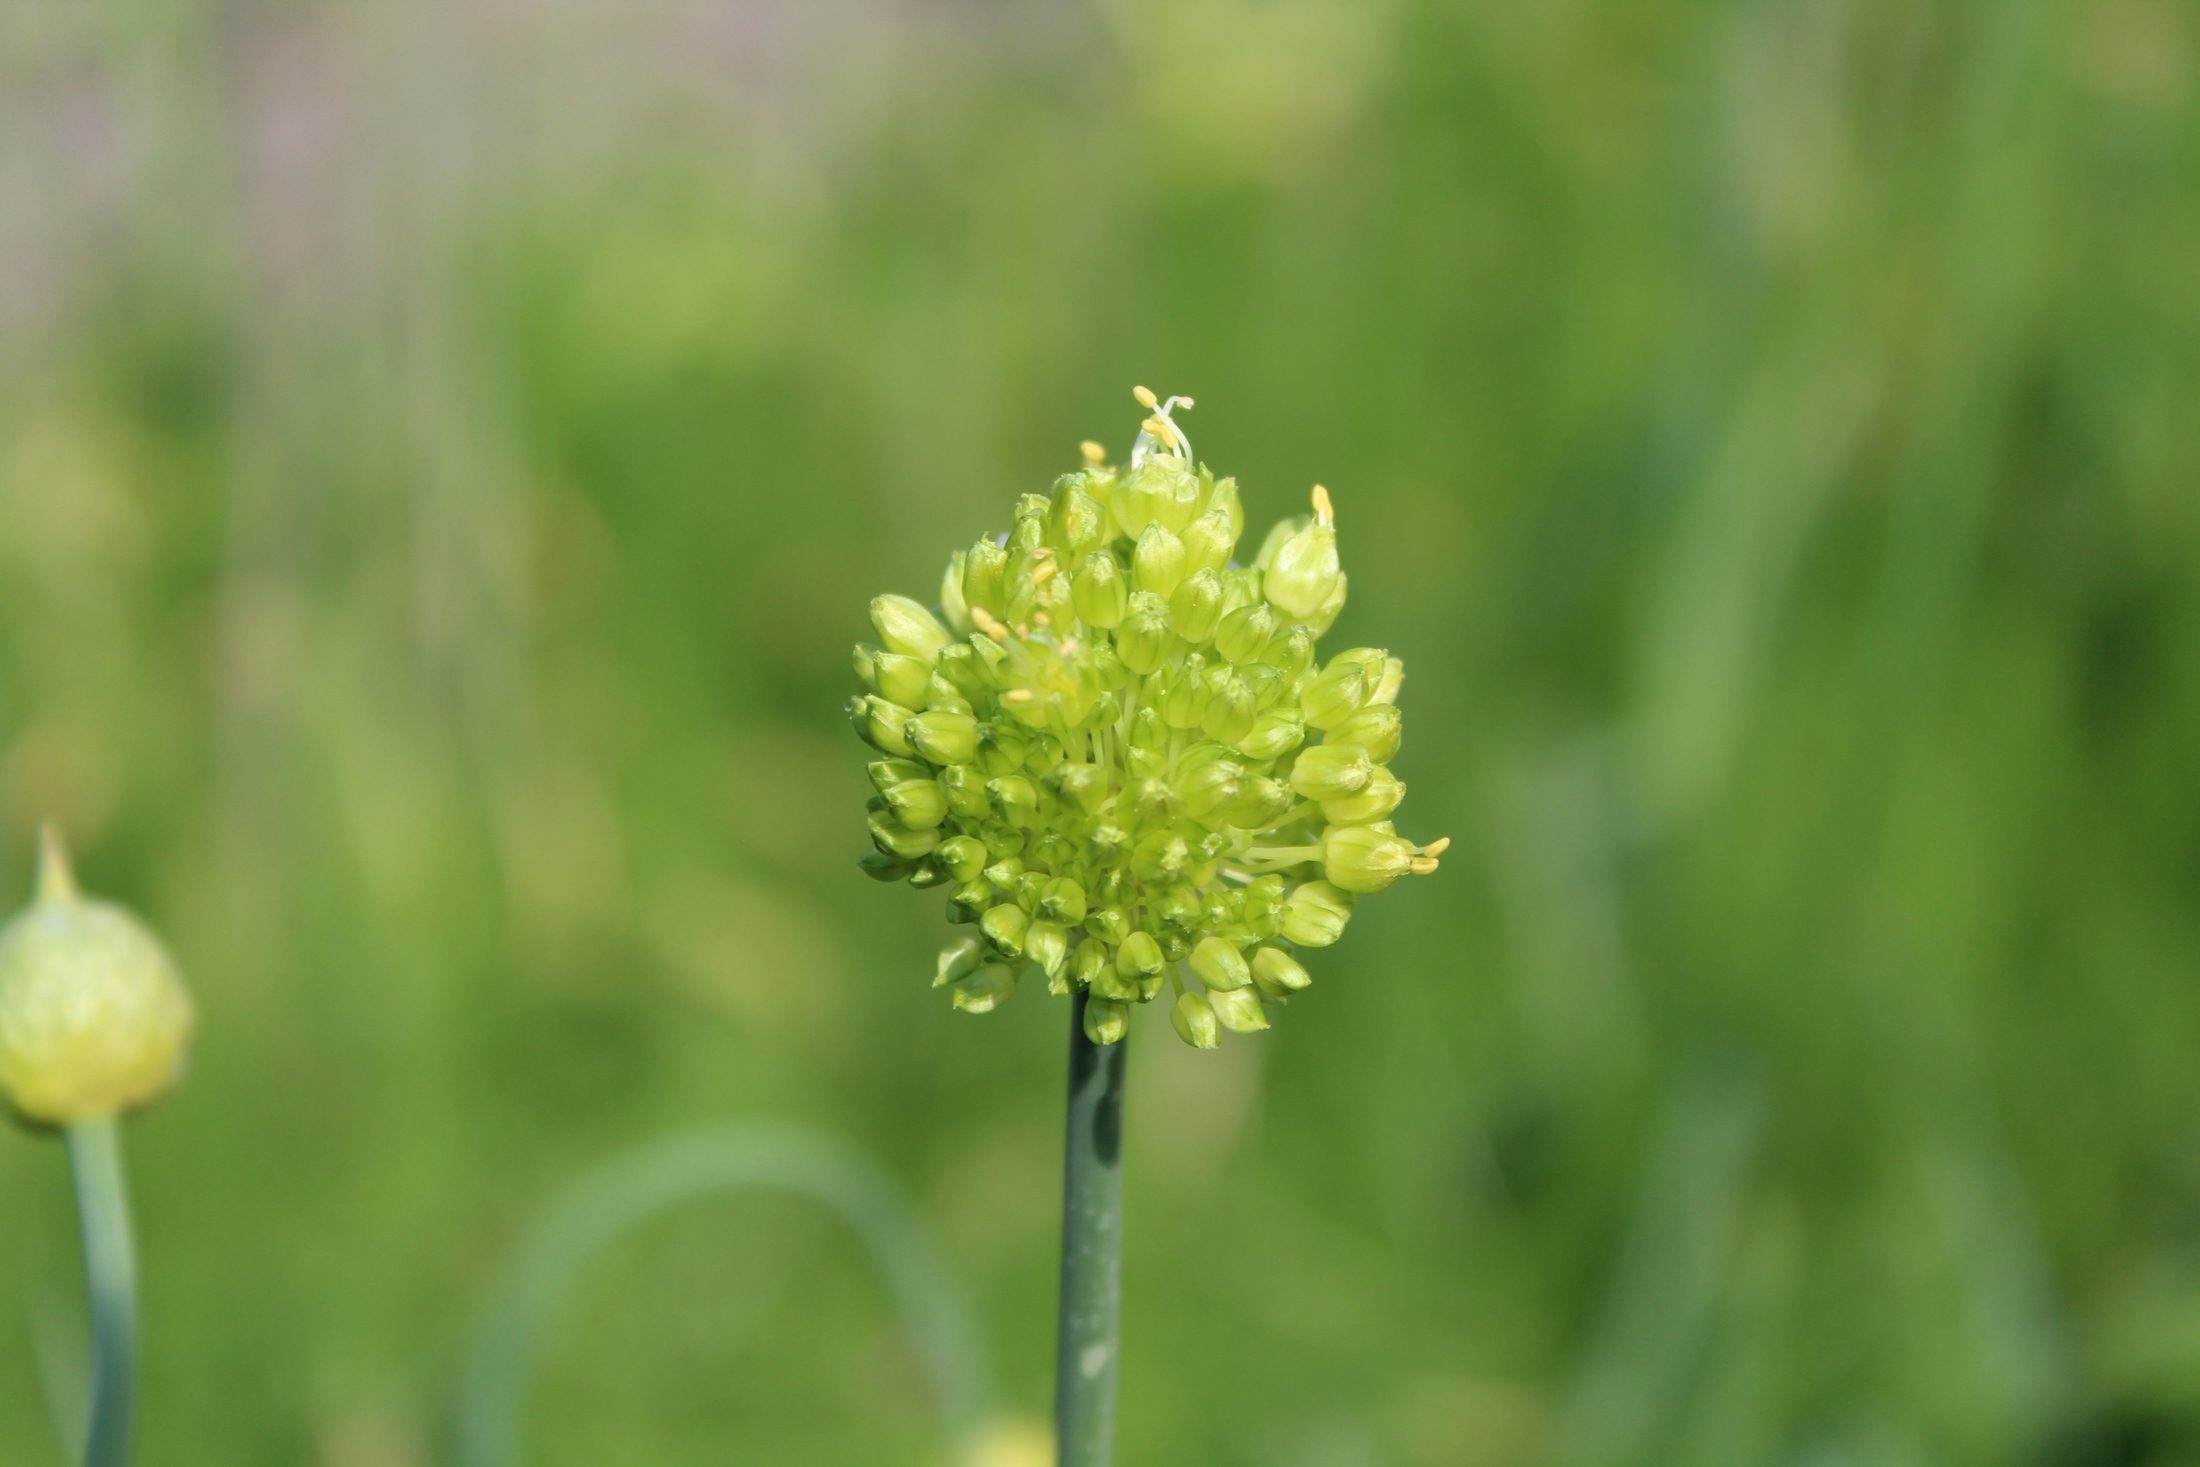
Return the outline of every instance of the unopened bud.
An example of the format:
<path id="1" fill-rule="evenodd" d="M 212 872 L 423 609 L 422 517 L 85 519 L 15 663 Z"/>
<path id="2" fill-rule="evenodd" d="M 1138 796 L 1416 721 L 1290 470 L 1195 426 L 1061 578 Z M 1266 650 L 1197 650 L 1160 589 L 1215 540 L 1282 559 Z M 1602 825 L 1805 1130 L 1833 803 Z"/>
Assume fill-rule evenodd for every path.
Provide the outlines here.
<path id="1" fill-rule="evenodd" d="M 1253 1034 L 1268 1029 L 1270 1024 L 1258 993 L 1249 985 L 1244 987 L 1207 994 L 1208 1001 L 1222 1027 L 1239 1034 Z"/>
<path id="2" fill-rule="evenodd" d="M 1324 801 L 1321 806 L 1325 820 L 1334 825 L 1357 825 L 1380 820 L 1392 813 L 1401 802 L 1406 786 L 1385 767 L 1377 766 L 1362 789 L 1354 793 Z"/>
<path id="3" fill-rule="evenodd" d="M 1219 1047 L 1220 1026 L 1216 1013 L 1204 994 L 1188 990 L 1177 997 L 1171 1009 L 1171 1023 L 1185 1043 L 1196 1049 L 1211 1050 Z"/>
<path id="4" fill-rule="evenodd" d="M 1379 763 L 1387 761 L 1396 755 L 1402 743 L 1402 718 L 1398 708 L 1391 704 L 1370 703 L 1328 731 L 1329 742 L 1354 743 L 1368 750 L 1370 757 Z"/>
<path id="5" fill-rule="evenodd" d="M 1335 528 L 1329 511 L 1327 493 L 1317 487 L 1315 491 L 1316 515 L 1274 546 L 1272 554 L 1262 566 L 1264 595 L 1281 611 L 1299 621 L 1313 621 L 1322 615 L 1342 584 Z"/>
<path id="6" fill-rule="evenodd" d="M 1122 1002 L 1096 997 L 1087 999 L 1082 1021 L 1084 1032 L 1089 1042 L 1101 1046 L 1112 1045 L 1122 1040 L 1127 1034 L 1129 1018 L 1127 1006 Z"/>
<path id="7" fill-rule="evenodd" d="M 951 1000 L 958 1010 L 974 1014 L 989 1013 L 1014 994 L 1016 983 L 1014 971 L 1009 965 L 996 963 L 982 966 L 950 987 Z"/>
<path id="8" fill-rule="evenodd" d="M 1131 596 L 1128 608 L 1116 634 L 1116 650 L 1124 665 L 1140 675 L 1149 674 L 1159 667 L 1169 649 L 1172 633 L 1165 599 L 1148 591 L 1141 591 Z"/>
<path id="9" fill-rule="evenodd" d="M 1060 977 L 1065 971 L 1069 950 L 1066 930 L 1060 923 L 1046 920 L 1031 921 L 1023 938 L 1024 955 L 1052 980 Z"/>
<path id="10" fill-rule="evenodd" d="M 196 1022 L 193 1006 L 163 945 L 141 921 L 118 905 L 85 899 L 78 889 L 57 833 L 50 828 L 44 834 L 37 900 L 0 930 L 0 1091 L 19 1114 L 40 1123 L 66 1125 L 113 1116 L 142 1107 L 169 1089 L 180 1075 Z"/>
<path id="11" fill-rule="evenodd" d="M 911 717 L 905 731 L 912 746 L 919 756 L 936 765 L 967 764 L 978 756 L 978 723 L 971 714 L 944 709 L 931 709 Z"/>
<path id="12" fill-rule="evenodd" d="M 1083 557 L 1072 577 L 1072 606 L 1080 620 L 1095 628 L 1112 629 L 1122 623 L 1128 603 L 1129 587 L 1119 564 L 1112 553 L 1103 550 Z"/>
<path id="13" fill-rule="evenodd" d="M 872 601 L 870 611 L 874 626 L 888 651 L 917 657 L 929 664 L 953 638 L 952 633 L 926 608 L 907 596 L 882 595 Z"/>
<path id="14" fill-rule="evenodd" d="M 1153 935 L 1142 930 L 1133 932 L 1122 943 L 1116 952 L 1116 967 L 1118 972 L 1126 977 L 1139 978 L 1160 973 L 1166 963 L 1159 944 Z"/>
<path id="15" fill-rule="evenodd" d="M 1189 644 L 1202 644 L 1213 634 L 1221 611 L 1223 592 L 1221 580 L 1212 569 L 1202 569 L 1182 580 L 1170 597 L 1170 620 L 1175 633 Z"/>
<path id="16" fill-rule="evenodd" d="M 1186 553 L 1181 537 L 1158 523 L 1147 527 L 1138 538 L 1133 557 L 1133 580 L 1138 590 L 1151 592 L 1166 599 L 1173 592 L 1186 574 Z"/>
<path id="17" fill-rule="evenodd" d="M 1323 744 L 1301 750 L 1294 761 L 1290 774 L 1290 785 L 1304 798 L 1320 801 L 1333 799 L 1356 792 L 1365 786 L 1372 776 L 1374 765 L 1366 750 L 1356 745 Z"/>
<path id="18" fill-rule="evenodd" d="M 1250 983 L 1251 977 L 1247 962 L 1236 946 L 1216 936 L 1203 937 L 1193 948 L 1189 960 L 1194 973 L 1207 988 L 1218 991 L 1242 989 Z"/>
<path id="19" fill-rule="evenodd" d="M 1023 955 L 1031 919 L 1022 908 L 1011 903 L 1004 903 L 989 908 L 980 920 L 980 929 L 993 949 L 1004 957 L 1014 959 Z"/>
<path id="20" fill-rule="evenodd" d="M 1270 998 L 1284 999 L 1310 986 L 1312 980 L 1303 966 L 1280 948 L 1263 946 L 1255 951 L 1250 964 L 1253 981 L 1262 993 Z"/>
<path id="21" fill-rule="evenodd" d="M 946 986 L 966 976 L 977 969 L 983 961 L 984 949 L 978 939 L 965 937 L 950 944 L 938 955 L 932 987 L 937 988 Z"/>
<path id="22" fill-rule="evenodd" d="M 1286 940 L 1303 947 L 1323 947 L 1334 943 L 1342 933 L 1352 913 L 1352 899 L 1350 894 L 1326 881 L 1310 881 L 1294 889 L 1284 902 L 1279 931 Z"/>
<path id="23" fill-rule="evenodd" d="M 1277 625 L 1275 613 L 1265 602 L 1250 605 L 1231 612 L 1222 620 L 1215 637 L 1217 650 L 1230 662 L 1241 663 L 1252 661 L 1259 657 L 1275 634 Z"/>

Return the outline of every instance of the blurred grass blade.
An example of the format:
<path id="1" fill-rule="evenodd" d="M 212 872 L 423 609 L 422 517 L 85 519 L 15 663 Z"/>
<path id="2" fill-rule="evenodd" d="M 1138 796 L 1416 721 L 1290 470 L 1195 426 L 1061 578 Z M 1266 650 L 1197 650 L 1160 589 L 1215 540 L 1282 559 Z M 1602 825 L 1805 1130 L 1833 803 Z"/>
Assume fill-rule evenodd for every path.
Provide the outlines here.
<path id="1" fill-rule="evenodd" d="M 635 1228 L 669 1211 L 711 1197 L 754 1191 L 789 1193 L 814 1201 L 844 1220 L 880 1271 L 897 1312 L 914 1340 L 950 1431 L 959 1443 L 974 1440 L 986 1417 L 993 1393 L 989 1368 L 963 1300 L 949 1282 L 918 1221 L 885 1174 L 863 1157 L 825 1136 L 776 1127 L 738 1126 L 651 1144 L 602 1166 L 573 1185 L 534 1225 L 496 1291 L 474 1343 L 462 1385 L 459 1450 L 461 1467 L 509 1467 L 518 1460 L 527 1373 L 554 1311 L 591 1263 Z"/>

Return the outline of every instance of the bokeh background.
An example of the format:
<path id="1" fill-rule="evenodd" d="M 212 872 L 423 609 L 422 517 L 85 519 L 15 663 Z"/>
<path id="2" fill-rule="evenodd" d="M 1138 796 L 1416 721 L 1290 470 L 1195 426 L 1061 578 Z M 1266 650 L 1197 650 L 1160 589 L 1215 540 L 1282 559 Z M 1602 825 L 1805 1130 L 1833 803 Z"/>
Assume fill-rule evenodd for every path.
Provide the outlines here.
<path id="1" fill-rule="evenodd" d="M 927 992 L 938 899 L 861 880 L 863 754 L 839 715 L 869 595 L 933 589 L 942 561 L 1099 439 L 1128 446 L 1134 381 L 1198 396 L 1191 436 L 1262 523 L 1333 487 L 1355 594 L 1336 635 L 1405 656 L 1411 829 L 1457 839 L 1443 873 L 1372 902 L 1276 1031 L 1195 1057 L 1152 1014 L 1133 1037 L 1123 1460 L 1277 1467 L 2200 1463 L 2200 15 L 2178 0 L 1535 3 L 863 0 L 8 4 L 0 7 L 0 880 L 24 893 L 36 819 L 66 821 L 88 883 L 145 910 L 183 956 L 206 1019 L 189 1085 L 129 1130 L 147 1258 L 146 1462 L 404 1467 L 448 1461 L 454 1377 L 496 1274 L 547 1201 L 591 1165 L 655 1138 L 743 1119 L 810 1126 L 873 1155 L 909 1194 L 975 1309 L 1009 1409 L 1043 1419 L 1051 1370 L 1063 1006 L 1035 992 L 979 1021 Z M 526 1460 L 541 1463 L 949 1463 L 909 1339 L 843 1229 L 770 1198 L 679 1211 L 594 1268 L 544 1341 Z M 57 1462 L 46 1410 L 74 1367 L 76 1261 L 57 1145 L 0 1137 L 0 1460 Z"/>

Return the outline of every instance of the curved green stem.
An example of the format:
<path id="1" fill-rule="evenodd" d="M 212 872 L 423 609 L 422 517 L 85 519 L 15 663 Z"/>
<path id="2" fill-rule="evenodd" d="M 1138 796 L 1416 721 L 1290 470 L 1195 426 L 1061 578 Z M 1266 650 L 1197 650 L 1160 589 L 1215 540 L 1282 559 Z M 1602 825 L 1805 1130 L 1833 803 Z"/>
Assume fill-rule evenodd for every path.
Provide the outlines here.
<path id="1" fill-rule="evenodd" d="M 915 1218 L 888 1179 L 865 1159 L 824 1137 L 767 1127 L 740 1127 L 662 1142 L 606 1164 L 571 1187 L 532 1230 L 499 1287 L 472 1351 L 460 1402 L 459 1459 L 463 1467 L 509 1467 L 518 1457 L 521 1411 L 534 1344 L 556 1307 L 592 1259 L 635 1227 L 670 1209 L 715 1194 L 756 1189 L 793 1193 L 818 1202 L 843 1218 L 878 1265 L 900 1317 L 912 1332 L 948 1423 L 958 1440 L 972 1440 L 992 1408 L 990 1376 L 976 1332 Z"/>
<path id="2" fill-rule="evenodd" d="M 66 1141 L 76 1197 L 86 1273 L 92 1344 L 91 1398 L 83 1458 L 84 1467 L 119 1467 L 126 1462 L 135 1384 L 137 1341 L 135 1256 L 117 1123 L 110 1117 L 68 1127 Z"/>
<path id="3" fill-rule="evenodd" d="M 1072 1003 L 1065 1141 L 1061 1283 L 1056 1388 L 1056 1429 L 1059 1467 L 1108 1467 L 1112 1454 L 1119 1337 L 1122 1220 L 1121 1189 L 1122 1102 L 1127 1040 L 1100 1047 L 1086 1037 L 1083 1020 L 1088 996 L 1079 990 Z"/>

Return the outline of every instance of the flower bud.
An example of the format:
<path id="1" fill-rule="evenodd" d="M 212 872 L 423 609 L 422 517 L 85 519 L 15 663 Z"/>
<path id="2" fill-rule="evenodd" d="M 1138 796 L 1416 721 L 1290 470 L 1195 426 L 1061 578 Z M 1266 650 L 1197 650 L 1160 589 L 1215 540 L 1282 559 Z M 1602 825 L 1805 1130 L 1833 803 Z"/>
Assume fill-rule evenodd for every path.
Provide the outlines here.
<path id="1" fill-rule="evenodd" d="M 1273 667 L 1287 679 L 1297 679 L 1311 667 L 1314 655 L 1314 637 L 1305 627 L 1290 627 L 1273 636 L 1260 655 L 1263 665 Z"/>
<path id="2" fill-rule="evenodd" d="M 987 882 L 980 880 L 959 885 L 949 895 L 947 913 L 949 922 L 960 925 L 974 923 L 996 902 L 997 894 Z"/>
<path id="3" fill-rule="evenodd" d="M 1284 999 L 1310 986 L 1312 980 L 1302 965 L 1279 948 L 1264 946 L 1255 951 L 1250 964 L 1250 970 L 1254 984 L 1266 997 Z"/>
<path id="4" fill-rule="evenodd" d="M 139 1108 L 169 1090 L 179 1077 L 196 1022 L 194 1008 L 165 949 L 149 928 L 120 906 L 86 899 L 80 894 L 57 834 L 49 827 L 44 834 L 37 895 L 31 906 L 0 929 L 0 1092 L 20 1115 L 37 1122 L 62 1126 L 109 1117 Z"/>
<path id="5" fill-rule="evenodd" d="M 978 939 L 966 937 L 957 940 L 942 950 L 937 959 L 935 975 L 931 986 L 935 988 L 947 986 L 975 971 L 983 962 L 984 950 Z"/>
<path id="6" fill-rule="evenodd" d="M 1179 803 L 1187 814 L 1202 819 L 1217 809 L 1235 802 L 1239 795 L 1243 779 L 1243 770 L 1234 764 L 1218 761 L 1207 764 L 1179 780 L 1176 789 Z"/>
<path id="7" fill-rule="evenodd" d="M 896 595 L 881 595 L 872 601 L 870 609 L 872 621 L 887 651 L 919 658 L 928 663 L 937 658 L 942 648 L 954 639 L 946 627 L 927 609 L 909 597 Z"/>
<path id="8" fill-rule="evenodd" d="M 1009 902 L 990 907 L 980 919 L 979 928 L 993 949 L 1005 958 L 1016 959 L 1023 955 L 1030 922 L 1028 914 L 1020 907 Z"/>
<path id="9" fill-rule="evenodd" d="M 1319 729 L 1329 729 L 1344 721 L 1366 704 L 1369 689 L 1367 673 L 1359 664 L 1344 661 L 1336 658 L 1300 689 L 1300 705 L 1308 724 Z"/>
<path id="10" fill-rule="evenodd" d="M 941 582 L 939 600 L 945 622 L 954 633 L 965 636 L 973 626 L 963 588 L 967 557 L 964 552 L 955 552 L 950 558 Z"/>
<path id="11" fill-rule="evenodd" d="M 1321 844 L 1324 873 L 1330 882 L 1348 892 L 1366 894 L 1383 890 L 1400 878 L 1411 873 L 1421 853 L 1418 848 L 1383 825 L 1364 826 L 1331 826 L 1324 831 Z"/>
<path id="12" fill-rule="evenodd" d="M 1109 906 L 1089 913 L 1085 922 L 1086 930 L 1111 947 L 1121 946 L 1133 932 L 1127 913 L 1121 907 Z"/>
<path id="13" fill-rule="evenodd" d="M 1356 825 L 1381 820 L 1393 812 L 1402 800 L 1406 786 L 1395 777 L 1387 767 L 1378 766 L 1373 771 L 1367 784 L 1358 792 L 1322 802 L 1321 808 L 1326 821 L 1333 825 Z"/>
<path id="14" fill-rule="evenodd" d="M 1402 743 L 1402 718 L 1396 705 L 1370 703 L 1328 731 L 1330 742 L 1357 744 L 1367 750 L 1371 758 L 1381 764 L 1395 756 Z"/>
<path id="15" fill-rule="evenodd" d="M 1118 974 L 1130 978 L 1137 979 L 1160 974 L 1166 964 L 1159 943 L 1153 935 L 1142 930 L 1132 932 L 1117 949 L 1115 964 Z"/>
<path id="16" fill-rule="evenodd" d="M 1220 613 L 1223 592 L 1220 578 L 1210 569 L 1202 569 L 1184 579 L 1171 595 L 1169 606 L 1170 622 L 1176 634 L 1189 644 L 1197 645 L 1205 642 L 1214 632 Z"/>
<path id="17" fill-rule="evenodd" d="M 941 836 L 936 828 L 917 829 L 904 825 L 888 811 L 874 812 L 868 819 L 868 829 L 875 846 L 882 852 L 911 862 L 937 849 Z"/>
<path id="18" fill-rule="evenodd" d="M 1128 1027 L 1128 1009 L 1124 1003 L 1102 998 L 1087 998 L 1082 1023 L 1085 1035 L 1091 1043 L 1103 1047 L 1117 1043 L 1126 1036 Z"/>
<path id="19" fill-rule="evenodd" d="M 1172 635 L 1166 602 L 1159 596 L 1147 591 L 1140 591 L 1130 598 L 1128 608 L 1116 634 L 1116 650 L 1126 667 L 1141 675 L 1152 673 L 1161 663 L 1169 648 Z"/>
<path id="20" fill-rule="evenodd" d="M 1122 622 L 1127 608 L 1129 587 L 1119 564 L 1111 552 L 1100 551 L 1083 557 L 1072 577 L 1072 606 L 1080 620 L 1093 627 L 1112 630 Z"/>
<path id="21" fill-rule="evenodd" d="M 971 714 L 936 709 L 913 715 L 905 730 L 910 743 L 919 756 L 936 765 L 967 764 L 978 756 L 978 723 Z"/>
<path id="22" fill-rule="evenodd" d="M 1081 987 L 1091 987 L 1104 971 L 1112 976 L 1114 970 L 1112 956 L 1103 942 L 1089 938 L 1074 949 L 1071 955 L 1070 969 L 1074 983 Z"/>
<path id="23" fill-rule="evenodd" d="M 1166 599 L 1186 575 L 1186 553 L 1180 537 L 1160 524 L 1148 525 L 1139 537 L 1133 554 L 1133 580 L 1138 590 L 1151 592 Z"/>
<path id="24" fill-rule="evenodd" d="M 1323 947 L 1334 943 L 1342 933 L 1352 911 L 1352 896 L 1326 881 L 1310 881 L 1294 889 L 1284 903 L 1280 931 L 1287 940 L 1304 947 Z"/>
<path id="25" fill-rule="evenodd" d="M 1257 992 L 1250 985 L 1225 991 L 1212 992 L 1207 995 L 1208 1002 L 1222 1027 L 1239 1034 L 1251 1034 L 1266 1030 L 1271 1026 Z"/>
<path id="26" fill-rule="evenodd" d="M 1219 1047 L 1220 1026 L 1215 1012 L 1205 995 L 1195 991 L 1186 991 L 1177 997 L 1171 1011 L 1171 1023 L 1185 1043 L 1196 1049 L 1211 1050 Z"/>
<path id="27" fill-rule="evenodd" d="M 932 770 L 925 765 L 910 759 L 887 758 L 873 761 L 866 766 L 866 773 L 876 792 L 883 794 L 894 786 L 912 780 L 932 778 Z"/>
<path id="28" fill-rule="evenodd" d="M 1024 955 L 1052 980 L 1060 977 L 1065 971 L 1068 955 L 1067 931 L 1060 923 L 1044 920 L 1031 921 L 1024 936 Z"/>
<path id="29" fill-rule="evenodd" d="M 1216 936 L 1208 936 L 1201 939 L 1192 949 L 1189 962 L 1194 973 L 1207 988 L 1216 991 L 1242 989 L 1251 982 L 1251 976 L 1247 962 L 1236 946 Z"/>
<path id="30" fill-rule="evenodd" d="M 946 796 L 939 784 L 931 778 L 903 782 L 885 791 L 883 795 L 895 817 L 904 825 L 914 830 L 933 830 L 945 822 L 949 812 Z"/>
<path id="31" fill-rule="evenodd" d="M 932 672 L 932 663 L 928 660 L 891 652 L 881 652 L 873 658 L 873 667 L 877 691 L 888 700 L 901 706 L 914 708 L 925 703 Z"/>
<path id="32" fill-rule="evenodd" d="M 1028 826 L 1036 820 L 1039 802 L 1037 789 L 1029 779 L 1021 775 L 1007 775 L 989 780 L 985 787 L 990 806 L 998 817 L 1015 825 Z"/>
<path id="33" fill-rule="evenodd" d="M 1087 898 L 1083 887 L 1074 879 L 1067 877 L 1057 877 L 1045 883 L 1039 903 L 1040 910 L 1044 915 L 1068 926 L 1076 926 L 1084 921 L 1087 910 Z"/>
<path id="34" fill-rule="evenodd" d="M 1294 793 L 1284 781 L 1265 776 L 1257 776 L 1242 782 L 1236 801 L 1229 808 L 1229 824 L 1244 830 L 1261 830 L 1273 825 L 1296 803 Z"/>
<path id="35" fill-rule="evenodd" d="M 989 815 L 990 807 L 984 788 L 986 778 L 974 765 L 963 764 L 950 766 L 940 771 L 938 778 L 953 813 L 965 821 Z"/>
<path id="36" fill-rule="evenodd" d="M 883 882 L 894 882 L 908 879 L 917 868 L 912 862 L 873 848 L 859 856 L 856 863 L 858 868 L 873 879 Z"/>
<path id="37" fill-rule="evenodd" d="M 1276 633 L 1276 613 L 1264 602 L 1249 605 L 1231 612 L 1222 620 L 1215 637 L 1217 650 L 1231 663 L 1244 663 L 1258 659 Z"/>
<path id="38" fill-rule="evenodd" d="M 1104 514 L 1099 504 L 1072 480 L 1059 488 L 1051 508 L 1048 535 L 1050 543 L 1073 556 L 1100 542 L 1105 536 Z"/>
<path id="39" fill-rule="evenodd" d="M 1234 745 L 1249 757 L 1262 760 L 1279 758 L 1298 746 L 1304 739 L 1304 719 L 1294 710 L 1280 708 L 1257 716 L 1248 733 Z"/>
<path id="40" fill-rule="evenodd" d="M 1062 767 L 1057 773 L 1055 781 L 1056 792 L 1065 800 L 1089 815 L 1097 812 L 1108 795 L 1106 773 L 1097 766 L 1089 764 L 1073 764 Z"/>
<path id="41" fill-rule="evenodd" d="M 1386 657 L 1382 672 L 1378 678 L 1370 701 L 1377 704 L 1395 704 L 1402 684 L 1403 672 L 1403 661 L 1396 657 Z"/>
<path id="42" fill-rule="evenodd" d="M 1314 495 L 1315 516 L 1264 549 L 1260 568 L 1264 571 L 1263 588 L 1266 598 L 1285 614 L 1301 621 L 1311 621 L 1320 616 L 1342 583 L 1335 530 L 1327 493 L 1317 485 Z"/>
<path id="43" fill-rule="evenodd" d="M 1186 525 L 1192 517 L 1199 501 L 1199 485 L 1192 469 L 1181 459 L 1167 455 L 1156 455 L 1129 472 L 1118 485 L 1111 499 L 1115 518 L 1124 535 L 1135 541 L 1148 526 L 1157 522 L 1173 531 Z"/>
<path id="44" fill-rule="evenodd" d="M 906 757 L 915 753 L 903 731 L 914 713 L 877 695 L 858 695 L 850 701 L 847 710 L 851 723 L 859 735 L 875 748 L 886 754 Z"/>
<path id="45" fill-rule="evenodd" d="M 975 1014 L 990 1012 L 1013 995 L 1016 984 L 1015 972 L 1008 965 L 995 963 L 982 966 L 950 987 L 951 1000 L 958 1010 Z"/>
<path id="46" fill-rule="evenodd" d="M 989 538 L 977 542 L 965 554 L 962 591 L 966 605 L 971 608 L 982 609 L 996 617 L 1006 611 L 1006 575 L 1009 556 L 1006 549 Z"/>
<path id="47" fill-rule="evenodd" d="M 1355 745 L 1324 744 L 1300 750 L 1290 771 L 1290 785 L 1303 797 L 1318 801 L 1339 798 L 1364 788 L 1371 778 L 1374 766 L 1365 749 Z"/>
<path id="48" fill-rule="evenodd" d="M 1225 566 L 1236 543 L 1236 536 L 1227 514 L 1219 509 L 1210 509 L 1195 517 L 1182 533 L 1188 572 L 1220 571 Z M 1221 589 L 1219 578 L 1216 584 L 1218 603 Z"/>
<path id="49" fill-rule="evenodd" d="M 958 884 L 966 884 L 979 879 L 988 860 L 985 845 L 975 837 L 964 835 L 944 840 L 936 852 L 936 859 Z"/>
<path id="50" fill-rule="evenodd" d="M 1183 731 L 1200 727 L 1210 696 L 1204 677 L 1205 657 L 1195 652 L 1187 655 L 1177 667 L 1162 696 L 1160 710 L 1163 722 L 1172 729 Z"/>
<path id="51" fill-rule="evenodd" d="M 1254 693 L 1251 684 L 1234 670 L 1224 666 L 1211 681 L 1208 705 L 1202 719 L 1202 729 L 1209 737 L 1224 743 L 1233 743 L 1251 733 L 1256 718 Z"/>

